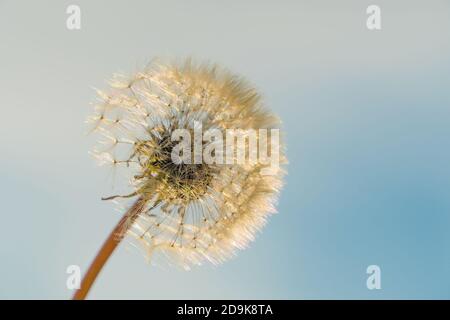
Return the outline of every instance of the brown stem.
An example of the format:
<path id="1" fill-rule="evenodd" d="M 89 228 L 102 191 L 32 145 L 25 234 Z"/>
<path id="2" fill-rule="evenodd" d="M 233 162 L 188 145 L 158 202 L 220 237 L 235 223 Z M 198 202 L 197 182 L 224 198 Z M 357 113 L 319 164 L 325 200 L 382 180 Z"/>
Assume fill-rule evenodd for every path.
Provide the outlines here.
<path id="1" fill-rule="evenodd" d="M 106 240 L 92 263 L 89 268 L 82 281 L 79 289 L 75 293 L 72 300 L 84 300 L 99 273 L 108 259 L 120 242 L 124 234 L 135 220 L 144 207 L 146 202 L 144 198 L 139 198 L 133 205 L 124 215 Z"/>

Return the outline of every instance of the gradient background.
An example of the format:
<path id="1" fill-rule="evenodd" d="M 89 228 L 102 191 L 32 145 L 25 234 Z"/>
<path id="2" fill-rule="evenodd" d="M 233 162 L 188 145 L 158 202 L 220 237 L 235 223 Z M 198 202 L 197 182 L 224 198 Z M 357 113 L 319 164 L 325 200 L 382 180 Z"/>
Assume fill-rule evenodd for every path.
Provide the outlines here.
<path id="1" fill-rule="evenodd" d="M 0 195 L 1 203 L 0 262 L 0 298 L 69 298 L 73 293 L 66 288 L 66 266 L 77 263 L 84 271 L 120 216 L 113 204 L 99 200 L 111 190 L 107 171 L 98 168 L 87 152 L 95 140 L 85 134 L 84 120 L 92 112 L 89 104 L 95 97 L 92 86 L 103 88 L 113 71 L 133 72 L 154 56 L 171 57 L 193 56 L 218 62 L 250 79 L 264 94 L 268 105 L 282 117 L 286 129 L 289 161 L 287 183 L 280 200 L 279 210 L 253 244 L 234 259 L 220 266 L 205 265 L 188 272 L 173 268 L 160 268 L 149 265 L 140 253 L 126 245 L 120 247 L 102 273 L 89 298 L 256 298 L 294 299 L 401 298 L 450 298 L 450 2 L 445 0 L 419 1 L 217 1 L 0 1 Z M 366 9 L 369 4 L 378 4 L 382 11 L 382 31 L 369 31 L 366 27 Z M 70 3 L 81 6 L 82 30 L 66 30 L 66 8 Z M 372 264 L 381 266 L 382 290 L 366 289 L 366 267 Z"/>

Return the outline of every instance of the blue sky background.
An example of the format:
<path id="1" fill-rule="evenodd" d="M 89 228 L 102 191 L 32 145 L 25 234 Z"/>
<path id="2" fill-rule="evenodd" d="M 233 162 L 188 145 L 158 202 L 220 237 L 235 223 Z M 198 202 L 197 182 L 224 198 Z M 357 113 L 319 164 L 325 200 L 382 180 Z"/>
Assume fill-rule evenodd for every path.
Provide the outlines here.
<path id="1" fill-rule="evenodd" d="M 289 171 L 278 207 L 279 211 L 251 246 L 227 263 L 216 267 L 205 265 L 189 272 L 149 265 L 140 253 L 125 244 L 120 247 L 102 273 L 91 293 L 90 298 L 116 298 L 159 299 L 178 298 L 370 299 L 389 298 L 450 298 L 450 103 L 450 3 L 446 1 L 247 1 L 97 1 L 0 1 L 0 106 L 1 110 L 0 141 L 1 146 L 0 169 L 1 228 L 0 237 L 0 298 L 43 298 L 66 299 L 73 295 L 66 287 L 66 267 L 74 263 L 86 268 L 120 216 L 113 204 L 100 201 L 100 197 L 110 193 L 111 184 L 104 169 L 98 168 L 88 154 L 94 138 L 85 135 L 84 120 L 91 111 L 89 104 L 94 98 L 93 86 L 102 88 L 113 71 L 133 72 L 154 56 L 175 57 L 191 56 L 218 62 L 250 79 L 264 94 L 266 102 L 283 120 L 287 138 Z M 65 27 L 66 6 L 78 3 L 82 13 L 82 30 L 69 32 Z M 382 31 L 370 31 L 365 28 L 366 9 L 369 4 L 379 4 L 382 12 Z M 382 290 L 366 289 L 366 267 L 372 264 L 380 265 Z"/>

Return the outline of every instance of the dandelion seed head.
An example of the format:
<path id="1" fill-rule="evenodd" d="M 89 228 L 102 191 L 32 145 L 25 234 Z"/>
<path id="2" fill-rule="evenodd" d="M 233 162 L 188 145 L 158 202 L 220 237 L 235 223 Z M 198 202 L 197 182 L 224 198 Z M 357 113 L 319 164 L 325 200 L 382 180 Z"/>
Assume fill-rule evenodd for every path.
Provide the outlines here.
<path id="1" fill-rule="evenodd" d="M 215 65 L 193 63 L 190 59 L 182 63 L 169 63 L 154 61 L 143 70 L 130 77 L 114 75 L 106 91 L 97 90 L 97 100 L 94 113 L 89 119 L 92 129 L 101 136 L 98 146 L 93 152 L 102 164 L 119 169 L 130 179 L 130 191 L 121 198 L 141 197 L 146 200 L 145 208 L 128 228 L 128 234 L 138 241 L 149 254 L 158 253 L 167 256 L 170 262 L 187 267 L 207 261 L 217 264 L 234 255 L 238 249 L 244 249 L 264 225 L 269 215 L 276 212 L 275 205 L 285 172 L 281 165 L 271 176 L 261 172 L 270 165 L 262 163 L 229 164 L 211 163 L 174 163 L 170 155 L 178 142 L 171 139 L 175 129 L 183 129 L 193 133 L 200 122 L 204 131 L 210 129 L 224 131 L 228 129 L 277 129 L 280 124 L 278 118 L 265 108 L 258 92 L 243 79 Z M 285 163 L 282 146 L 280 147 L 280 162 Z M 209 144 L 203 144 L 202 153 Z"/>

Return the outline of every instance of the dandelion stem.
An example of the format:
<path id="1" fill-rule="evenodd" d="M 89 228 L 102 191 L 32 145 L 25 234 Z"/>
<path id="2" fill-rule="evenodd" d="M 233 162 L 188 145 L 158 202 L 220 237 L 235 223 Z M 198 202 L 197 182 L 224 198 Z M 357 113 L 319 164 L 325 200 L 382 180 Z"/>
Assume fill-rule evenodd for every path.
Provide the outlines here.
<path id="1" fill-rule="evenodd" d="M 146 199 L 139 198 L 124 215 L 106 240 L 90 266 L 81 283 L 80 288 L 75 293 L 72 300 L 83 300 L 87 295 L 91 287 L 95 281 L 102 268 L 122 239 L 124 234 L 144 208 L 146 203 Z"/>

